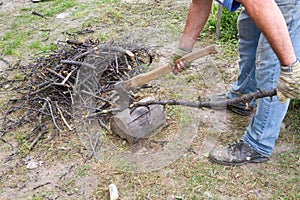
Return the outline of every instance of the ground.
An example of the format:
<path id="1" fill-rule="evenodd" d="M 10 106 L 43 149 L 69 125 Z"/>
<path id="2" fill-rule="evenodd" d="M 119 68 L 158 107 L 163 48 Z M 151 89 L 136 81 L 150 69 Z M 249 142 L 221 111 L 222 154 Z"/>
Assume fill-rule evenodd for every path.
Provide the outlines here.
<path id="1" fill-rule="evenodd" d="M 293 124 L 287 120 L 282 126 L 282 131 L 270 160 L 261 164 L 251 164 L 239 167 L 220 166 L 209 162 L 206 157 L 211 148 L 220 144 L 228 144 L 239 140 L 251 117 L 240 117 L 223 110 L 200 109 L 181 107 L 168 107 L 166 111 L 167 125 L 159 130 L 158 136 L 172 141 L 168 152 L 160 149 L 145 157 L 139 157 L 141 152 L 148 149 L 139 146 L 137 153 L 125 158 L 127 162 L 136 162 L 139 168 L 125 168 L 118 162 L 125 153 L 119 148 L 114 148 L 114 154 L 122 155 L 112 158 L 103 153 L 98 154 L 98 159 L 89 157 L 91 150 L 82 144 L 81 135 L 71 131 L 56 132 L 50 130 L 31 151 L 23 147 L 21 137 L 29 131 L 26 127 L 4 135 L 0 141 L 0 200 L 17 199 L 109 199 L 108 185 L 114 183 L 118 187 L 120 199 L 287 199 L 300 199 L 299 174 L 300 164 L 299 129 L 289 129 Z M 166 62 L 183 28 L 188 6 L 187 1 L 157 1 L 145 0 L 97 1 L 93 0 L 83 1 L 44 1 L 40 3 L 33 3 L 29 0 L 15 1 L 2 0 L 0 19 L 1 28 L 0 43 L 2 49 L 0 71 L 7 67 L 2 58 L 12 63 L 19 60 L 26 65 L 32 56 L 50 48 L 52 43 L 76 37 L 74 33 L 83 30 L 94 30 L 93 34 L 76 35 L 80 39 L 89 37 L 98 38 L 103 41 L 136 41 L 156 49 L 160 59 L 153 63 L 153 67 L 162 65 Z M 207 56 L 194 62 L 191 68 L 177 75 L 171 74 L 152 82 L 154 91 L 147 93 L 163 99 L 175 98 L 193 100 L 210 94 L 221 93 L 227 90 L 236 77 L 237 67 L 237 56 L 235 50 L 222 43 L 220 47 L 224 52 L 232 51 L 232 54 Z M 213 36 L 204 38 L 195 45 L 198 48 L 217 43 Z M 4 91 L 0 91 L 0 106 L 9 98 Z M 33 11 L 43 14 L 45 18 L 31 14 Z M 127 146 L 122 139 L 119 146 Z"/>

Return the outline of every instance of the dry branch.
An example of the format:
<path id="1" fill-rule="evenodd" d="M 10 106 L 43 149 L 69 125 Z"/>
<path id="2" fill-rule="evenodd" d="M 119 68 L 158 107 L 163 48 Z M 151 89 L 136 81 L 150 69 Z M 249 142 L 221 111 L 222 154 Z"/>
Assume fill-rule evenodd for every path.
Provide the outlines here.
<path id="1" fill-rule="evenodd" d="M 139 71 L 152 62 L 152 56 L 145 47 L 135 44 L 120 44 L 113 42 L 101 43 L 97 40 L 88 39 L 83 42 L 75 40 L 69 40 L 65 42 L 58 42 L 56 50 L 50 51 L 35 59 L 29 64 L 24 66 L 19 62 L 13 65 L 8 62 L 3 60 L 7 65 L 7 69 L 0 71 L 0 92 L 13 94 L 13 98 L 8 99 L 1 108 L 2 131 L 0 129 L 0 137 L 5 135 L 8 132 L 29 124 L 32 131 L 26 136 L 27 140 L 30 144 L 30 149 L 40 140 L 42 139 L 50 126 L 59 131 L 70 131 L 77 128 L 73 123 L 75 118 L 72 107 L 75 91 L 81 91 L 76 94 L 81 101 L 82 105 L 86 105 L 86 109 L 99 114 L 95 115 L 100 127 L 108 130 L 108 122 L 111 114 L 105 110 L 113 110 L 113 85 L 117 82 L 131 77 L 142 71 Z M 79 77 L 80 73 L 84 70 L 85 76 Z M 91 100 L 92 105 L 88 105 Z M 89 81 L 95 79 L 94 82 Z"/>
<path id="2" fill-rule="evenodd" d="M 230 105 L 242 102 L 246 102 L 258 99 L 259 98 L 267 97 L 271 97 L 276 95 L 276 88 L 271 90 L 266 91 L 262 91 L 246 94 L 232 99 L 228 99 L 223 101 L 197 101 L 191 102 L 193 101 L 177 100 L 150 100 L 143 102 L 136 102 L 132 105 L 136 107 L 141 106 L 148 106 L 153 104 L 168 105 L 178 105 L 191 107 L 200 108 L 226 108 L 227 105 Z"/>

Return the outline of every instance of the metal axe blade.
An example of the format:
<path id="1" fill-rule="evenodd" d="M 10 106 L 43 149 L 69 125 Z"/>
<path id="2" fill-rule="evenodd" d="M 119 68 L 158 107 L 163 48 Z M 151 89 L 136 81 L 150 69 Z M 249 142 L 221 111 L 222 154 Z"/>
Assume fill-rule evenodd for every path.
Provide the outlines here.
<path id="1" fill-rule="evenodd" d="M 124 87 L 122 83 L 124 82 L 118 82 L 115 86 L 114 88 L 117 93 L 119 96 L 119 110 L 122 111 L 128 108 L 129 107 L 130 97 L 127 90 Z"/>

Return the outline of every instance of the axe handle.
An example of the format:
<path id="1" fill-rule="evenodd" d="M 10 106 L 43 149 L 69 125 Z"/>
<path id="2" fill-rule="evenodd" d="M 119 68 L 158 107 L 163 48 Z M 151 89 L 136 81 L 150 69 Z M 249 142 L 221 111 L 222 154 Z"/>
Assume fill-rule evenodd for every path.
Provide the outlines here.
<path id="1" fill-rule="evenodd" d="M 142 74 L 139 75 L 123 82 L 122 84 L 123 88 L 127 90 L 128 91 L 134 89 L 143 85 L 153 80 L 161 77 L 171 72 L 172 72 L 172 65 L 171 67 L 169 63 L 167 63 L 162 66 L 156 69 L 146 73 Z M 186 60 L 187 62 L 191 62 L 199 58 L 206 56 L 206 55 L 218 53 L 218 48 L 214 45 L 210 45 L 210 46 L 200 49 L 198 49 L 192 52 L 185 55 L 181 58 L 178 60 Z"/>

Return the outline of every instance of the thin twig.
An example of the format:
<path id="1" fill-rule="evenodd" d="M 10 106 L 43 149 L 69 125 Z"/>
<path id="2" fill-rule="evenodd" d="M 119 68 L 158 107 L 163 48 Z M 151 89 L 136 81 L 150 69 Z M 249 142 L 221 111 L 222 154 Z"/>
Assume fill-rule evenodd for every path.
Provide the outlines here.
<path id="1" fill-rule="evenodd" d="M 46 101 L 49 107 L 50 112 L 52 119 L 53 122 L 58 131 L 61 132 L 61 130 L 58 126 L 56 122 L 55 117 L 53 113 L 52 106 L 48 99 L 44 98 L 41 99 L 45 101 Z"/>
<path id="2" fill-rule="evenodd" d="M 74 130 L 73 129 L 68 123 L 67 121 L 63 115 L 63 114 L 58 104 L 58 102 L 55 102 L 57 110 L 58 110 L 63 121 L 70 131 Z"/>
<path id="3" fill-rule="evenodd" d="M 43 113 L 47 104 L 47 103 L 45 100 L 44 103 L 40 112 L 40 117 L 39 115 L 38 122 L 39 124 L 37 128 L 40 128 L 42 131 L 40 133 L 32 142 L 29 147 L 30 151 L 34 146 L 46 132 L 47 131 L 42 130 L 42 124 L 42 119 L 44 115 L 42 115 L 42 111 Z"/>
<path id="4" fill-rule="evenodd" d="M 61 83 L 63 85 L 66 83 L 74 71 L 71 71 Z"/>
<path id="5" fill-rule="evenodd" d="M 31 150 L 35 145 L 47 131 L 41 131 L 37 137 L 33 140 L 29 147 L 29 150 Z"/>
<path id="6" fill-rule="evenodd" d="M 34 12 L 33 10 L 32 15 L 35 15 L 41 17 L 45 19 L 47 19 L 45 16 L 35 11 Z"/>
<path id="7" fill-rule="evenodd" d="M 106 102 L 107 103 L 112 103 L 110 101 L 100 96 L 94 94 L 90 92 L 83 90 L 81 90 L 82 93 L 87 94 L 101 100 L 102 101 Z"/>
<path id="8" fill-rule="evenodd" d="M 77 61 L 67 60 L 61 60 L 60 62 L 64 64 L 69 64 L 73 65 L 84 66 L 90 68 L 94 70 L 96 70 L 96 67 L 88 63 L 81 62 Z"/>
<path id="9" fill-rule="evenodd" d="M 47 182 L 45 183 L 44 183 L 34 187 L 33 190 L 35 190 L 46 185 L 47 185 L 51 184 L 51 182 Z"/>
<path id="10" fill-rule="evenodd" d="M 103 121 L 99 118 L 97 120 L 100 126 L 106 130 L 108 132 L 110 132 L 109 128 L 107 127 Z"/>

